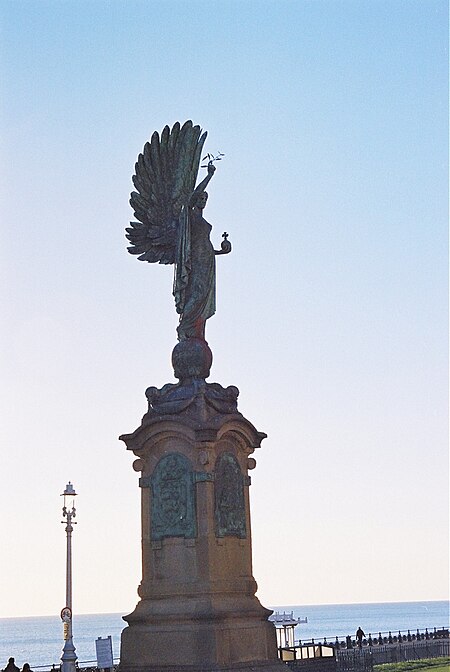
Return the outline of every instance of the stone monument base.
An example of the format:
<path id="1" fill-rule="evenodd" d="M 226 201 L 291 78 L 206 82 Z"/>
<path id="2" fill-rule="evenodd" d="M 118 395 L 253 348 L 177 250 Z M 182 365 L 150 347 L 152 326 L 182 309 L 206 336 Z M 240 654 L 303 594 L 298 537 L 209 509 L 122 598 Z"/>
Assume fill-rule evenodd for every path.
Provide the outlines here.
<path id="1" fill-rule="evenodd" d="M 133 465 L 141 475 L 139 482 L 142 494 L 142 580 L 138 590 L 140 600 L 132 613 L 123 618 L 128 623 L 121 635 L 120 672 L 282 672 L 286 667 L 278 660 L 275 626 L 268 619 L 272 612 L 262 606 L 255 594 L 257 586 L 252 574 L 250 508 L 249 503 L 250 471 L 257 463 L 250 456 L 265 437 L 237 409 L 238 389 L 232 386 L 226 388 L 194 377 L 159 389 L 151 387 L 145 392 L 150 406 L 135 432 L 121 437 L 137 457 Z M 181 369 L 185 365 L 183 344 L 176 353 Z M 207 349 L 199 351 L 199 362 Z"/>
<path id="2" fill-rule="evenodd" d="M 124 668 L 122 664 L 118 667 L 118 672 L 286 672 L 286 665 L 280 661 L 273 662 L 267 661 L 255 661 L 248 663 L 235 664 L 227 666 L 203 666 L 199 665 L 191 666 L 148 666 L 144 668 L 140 667 L 128 668 Z"/>
<path id="3" fill-rule="evenodd" d="M 163 627 L 156 625 L 134 626 L 123 631 L 121 657 L 121 661 L 120 672 L 210 672 L 247 671 L 282 672 L 284 665 L 276 659 L 267 659 L 274 654 L 273 641 L 273 625 L 261 622 L 255 624 L 254 618 L 248 620 L 237 618 L 222 622 L 195 622 L 167 624 Z"/>

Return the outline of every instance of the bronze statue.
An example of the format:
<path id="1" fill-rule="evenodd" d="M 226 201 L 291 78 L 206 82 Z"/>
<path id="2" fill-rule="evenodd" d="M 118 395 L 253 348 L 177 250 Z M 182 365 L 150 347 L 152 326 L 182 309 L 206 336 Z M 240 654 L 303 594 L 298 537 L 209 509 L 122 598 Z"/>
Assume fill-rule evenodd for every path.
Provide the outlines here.
<path id="1" fill-rule="evenodd" d="M 128 251 L 144 261 L 175 265 L 173 293 L 177 312 L 179 313 L 178 340 L 197 339 L 205 342 L 205 323 L 215 312 L 215 255 L 229 253 L 232 249 L 225 232 L 220 250 L 214 250 L 210 238 L 211 225 L 202 217 L 208 196 L 205 190 L 215 171 L 214 162 L 222 157 L 207 155 L 207 175 L 195 188 L 203 146 L 208 134 L 188 120 L 181 128 L 177 121 L 171 130 L 167 125 L 160 135 L 155 131 L 137 160 L 133 182 L 137 190 L 131 193 L 130 203 L 133 207 L 136 219 L 127 230 L 126 236 L 131 243 Z"/>

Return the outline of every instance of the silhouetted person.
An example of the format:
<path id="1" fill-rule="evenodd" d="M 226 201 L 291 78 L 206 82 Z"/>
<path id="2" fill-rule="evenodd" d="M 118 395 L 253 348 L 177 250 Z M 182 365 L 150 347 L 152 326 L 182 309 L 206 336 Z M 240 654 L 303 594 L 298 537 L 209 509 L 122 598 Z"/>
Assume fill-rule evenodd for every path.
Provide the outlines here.
<path id="1" fill-rule="evenodd" d="M 12 656 L 11 658 L 9 658 L 7 666 L 4 668 L 4 672 L 20 672 L 20 668 L 15 665 L 15 660 Z"/>
<path id="2" fill-rule="evenodd" d="M 22 670 L 22 672 L 32 672 L 32 671 L 30 667 L 29 663 L 24 663 Z"/>
<path id="3" fill-rule="evenodd" d="M 360 626 L 356 632 L 356 637 L 358 644 L 359 648 L 362 648 L 362 641 L 364 636 L 365 638 L 365 634 L 361 627 Z"/>

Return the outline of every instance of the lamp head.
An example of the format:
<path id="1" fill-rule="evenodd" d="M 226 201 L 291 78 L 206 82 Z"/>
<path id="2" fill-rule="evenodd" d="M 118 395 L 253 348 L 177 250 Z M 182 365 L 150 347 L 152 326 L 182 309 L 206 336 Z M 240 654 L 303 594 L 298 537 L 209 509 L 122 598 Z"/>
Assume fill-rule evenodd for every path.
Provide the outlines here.
<path id="1" fill-rule="evenodd" d="M 75 508 L 75 497 L 77 494 L 71 482 L 69 481 L 64 491 L 61 496 L 64 496 L 63 511 L 67 511 L 72 512 Z"/>

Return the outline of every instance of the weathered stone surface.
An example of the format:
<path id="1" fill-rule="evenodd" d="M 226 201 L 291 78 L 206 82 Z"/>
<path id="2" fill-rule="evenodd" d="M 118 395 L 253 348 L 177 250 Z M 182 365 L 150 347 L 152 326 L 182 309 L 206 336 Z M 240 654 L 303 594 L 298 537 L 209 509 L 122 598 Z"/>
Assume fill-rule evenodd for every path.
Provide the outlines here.
<path id="1" fill-rule="evenodd" d="M 186 385 L 170 385 L 160 389 L 148 388 L 149 409 L 136 432 L 121 437 L 137 457 L 133 467 L 141 472 L 142 512 L 142 579 L 138 592 L 141 599 L 132 613 L 125 617 L 128 625 L 122 633 L 121 652 L 121 669 L 125 672 L 176 672 L 246 670 L 273 672 L 278 668 L 275 629 L 268 619 L 271 611 L 263 607 L 255 595 L 257 587 L 252 570 L 248 467 L 255 464 L 249 458 L 265 436 L 237 411 L 237 389 L 196 381 Z"/>
<path id="2" fill-rule="evenodd" d="M 216 665 L 202 666 L 198 665 L 190 666 L 176 666 L 170 665 L 146 666 L 145 668 L 137 667 L 130 667 L 124 668 L 121 663 L 117 672 L 286 672 L 286 665 L 278 661 L 270 661 L 264 660 L 262 661 L 254 661 L 250 663 L 246 663 L 223 666 Z"/>
<path id="3" fill-rule="evenodd" d="M 240 391 L 234 386 L 223 388 L 219 383 L 207 383 L 203 380 L 195 379 L 186 384 L 166 384 L 160 389 L 151 386 L 145 391 L 149 404 L 149 415 L 157 416 L 164 415 L 178 415 L 186 411 L 188 415 L 194 418 L 200 417 L 203 419 L 208 415 L 220 413 L 225 414 L 237 413 L 237 399 Z"/>

